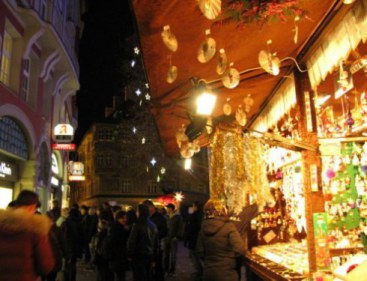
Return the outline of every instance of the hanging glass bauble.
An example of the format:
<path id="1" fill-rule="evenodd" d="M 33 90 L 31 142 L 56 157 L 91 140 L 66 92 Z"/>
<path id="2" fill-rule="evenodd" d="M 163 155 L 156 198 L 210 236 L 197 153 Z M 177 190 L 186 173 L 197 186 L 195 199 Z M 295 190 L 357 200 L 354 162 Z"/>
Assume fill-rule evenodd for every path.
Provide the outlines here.
<path id="1" fill-rule="evenodd" d="M 230 69 L 226 71 L 222 77 L 222 82 L 225 87 L 231 89 L 236 87 L 239 83 L 240 75 L 237 69 L 231 67 Z"/>
<path id="2" fill-rule="evenodd" d="M 236 121 L 240 124 L 238 125 L 245 126 L 247 122 L 247 118 L 245 113 L 242 108 L 242 106 L 239 106 L 236 111 Z"/>
<path id="3" fill-rule="evenodd" d="M 194 152 L 194 153 L 198 153 L 200 150 L 200 146 L 198 140 L 194 140 L 192 143 L 192 148 Z"/>
<path id="4" fill-rule="evenodd" d="M 194 154 L 194 150 L 188 146 L 184 146 L 186 147 L 182 147 L 180 150 L 180 153 L 183 158 L 191 158 Z"/>
<path id="5" fill-rule="evenodd" d="M 348 114 L 348 116 L 345 122 L 347 126 L 348 125 L 350 127 L 352 127 L 353 126 L 355 122 L 353 118 L 352 119 L 352 115 L 350 111 Z"/>
<path id="6" fill-rule="evenodd" d="M 169 68 L 166 79 L 167 82 L 171 84 L 172 83 L 176 80 L 178 74 L 178 70 L 176 66 L 172 65 Z"/>
<path id="7" fill-rule="evenodd" d="M 214 57 L 216 50 L 216 43 L 214 39 L 209 37 L 204 40 L 199 49 L 198 52 L 197 58 L 199 62 L 203 63 L 207 63 L 208 62 Z"/>
<path id="8" fill-rule="evenodd" d="M 254 101 L 252 97 L 250 96 L 252 95 L 247 95 L 243 100 L 244 105 L 244 109 L 246 113 L 249 113 L 251 109 L 251 108 L 254 104 Z"/>
<path id="9" fill-rule="evenodd" d="M 228 116 L 232 113 L 232 108 L 230 104 L 229 103 L 230 98 L 229 100 L 228 98 L 226 102 L 223 106 L 223 113 Z"/>
<path id="10" fill-rule="evenodd" d="M 207 19 L 213 20 L 220 14 L 221 10 L 221 0 L 199 0 L 199 7 L 201 11 Z"/>
<path id="11" fill-rule="evenodd" d="M 176 38 L 174 34 L 173 35 L 168 24 L 163 27 L 163 31 L 161 33 L 162 39 L 167 48 L 173 52 L 176 52 L 178 48 L 178 43 Z"/>
<path id="12" fill-rule="evenodd" d="M 335 177 L 336 175 L 335 171 L 331 168 L 329 168 L 326 172 L 326 174 L 327 178 L 331 179 Z"/>
<path id="13" fill-rule="evenodd" d="M 228 61 L 227 56 L 224 49 L 223 48 L 219 50 L 219 56 L 217 66 L 216 65 L 216 70 L 217 74 L 221 75 L 224 74 L 227 68 Z"/>

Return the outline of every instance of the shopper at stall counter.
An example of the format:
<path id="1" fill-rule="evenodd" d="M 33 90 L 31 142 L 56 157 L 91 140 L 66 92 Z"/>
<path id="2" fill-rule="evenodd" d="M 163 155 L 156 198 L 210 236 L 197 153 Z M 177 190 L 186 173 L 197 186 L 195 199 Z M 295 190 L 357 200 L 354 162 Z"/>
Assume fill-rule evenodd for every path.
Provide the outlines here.
<path id="1" fill-rule="evenodd" d="M 239 232 L 233 223 L 229 219 L 224 203 L 219 200 L 208 200 L 204 207 L 204 218 L 196 247 L 197 254 L 202 257 L 204 262 L 203 281 L 237 281 L 239 278 L 238 272 L 236 266 L 236 257 L 245 254 L 245 244 L 241 237 Z"/>
<path id="2" fill-rule="evenodd" d="M 35 214 L 37 207 L 40 205 L 38 196 L 35 192 L 28 190 L 22 190 L 19 194 L 14 205 L 11 209 L 4 210 L 0 210 L 0 280 L 13 281 L 34 281 L 39 280 L 39 276 L 44 276 L 51 272 L 54 268 L 55 263 L 53 254 L 48 235 L 51 227 L 51 220 L 45 216 L 41 215 Z"/>

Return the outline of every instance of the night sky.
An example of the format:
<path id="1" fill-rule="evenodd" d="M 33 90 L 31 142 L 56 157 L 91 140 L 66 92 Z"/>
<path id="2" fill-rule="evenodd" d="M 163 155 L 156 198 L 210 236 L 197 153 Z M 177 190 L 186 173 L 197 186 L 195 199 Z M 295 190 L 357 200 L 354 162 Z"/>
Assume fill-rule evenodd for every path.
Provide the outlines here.
<path id="1" fill-rule="evenodd" d="M 79 51 L 80 73 L 80 89 L 77 93 L 77 104 L 79 113 L 78 120 L 78 128 L 75 135 L 75 142 L 78 144 L 85 133 L 93 122 L 103 119 L 104 113 L 104 107 L 112 105 L 112 96 L 121 94 L 125 81 L 123 73 L 121 70 L 123 60 L 126 59 L 126 42 L 132 35 L 134 31 L 132 17 L 129 4 L 127 0 L 111 0 L 107 1 L 93 0 L 87 0 L 87 11 L 82 17 L 84 24 Z"/>

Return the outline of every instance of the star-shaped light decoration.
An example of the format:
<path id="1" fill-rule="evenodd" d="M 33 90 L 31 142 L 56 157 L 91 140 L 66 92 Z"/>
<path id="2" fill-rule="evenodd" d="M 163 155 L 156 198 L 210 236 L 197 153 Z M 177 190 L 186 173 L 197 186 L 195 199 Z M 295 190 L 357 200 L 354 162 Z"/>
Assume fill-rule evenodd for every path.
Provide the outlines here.
<path id="1" fill-rule="evenodd" d="M 149 101 L 150 101 L 151 97 L 148 92 L 145 96 L 146 100 Z"/>
<path id="2" fill-rule="evenodd" d="M 160 171 L 162 173 L 160 174 L 165 174 L 166 170 L 165 167 L 162 167 Z"/>
<path id="3" fill-rule="evenodd" d="M 154 156 L 150 162 L 152 165 L 153 166 L 157 163 L 156 158 L 155 160 Z"/>
<path id="4" fill-rule="evenodd" d="M 146 140 L 144 136 L 141 141 L 142 141 L 142 144 L 145 144 Z"/>
<path id="5" fill-rule="evenodd" d="M 157 178 L 157 182 L 160 182 L 160 176 L 158 174 Z"/>
<path id="6" fill-rule="evenodd" d="M 140 92 L 142 91 L 138 88 L 135 92 L 137 96 L 140 96 L 142 92 Z"/>
<path id="7" fill-rule="evenodd" d="M 146 167 L 146 171 L 148 174 L 149 170 L 149 167 L 147 165 Z"/>
<path id="8" fill-rule="evenodd" d="M 140 49 L 136 46 L 134 49 L 134 53 L 137 55 L 139 55 L 140 51 Z"/>
<path id="9" fill-rule="evenodd" d="M 134 135 L 135 134 L 137 130 L 136 127 L 133 127 L 132 132 L 133 130 Z"/>
<path id="10" fill-rule="evenodd" d="M 183 196 L 182 192 L 176 192 L 174 196 L 174 197 L 177 202 L 181 202 L 184 198 L 184 194 Z"/>
<path id="11" fill-rule="evenodd" d="M 139 101 L 139 106 L 142 106 L 142 100 Z"/>
<path id="12" fill-rule="evenodd" d="M 147 83 L 145 83 L 145 86 L 148 90 L 149 88 L 149 84 Z"/>
<path id="13" fill-rule="evenodd" d="M 133 69 L 136 63 L 135 59 L 134 61 L 133 59 L 131 62 L 131 66 Z"/>

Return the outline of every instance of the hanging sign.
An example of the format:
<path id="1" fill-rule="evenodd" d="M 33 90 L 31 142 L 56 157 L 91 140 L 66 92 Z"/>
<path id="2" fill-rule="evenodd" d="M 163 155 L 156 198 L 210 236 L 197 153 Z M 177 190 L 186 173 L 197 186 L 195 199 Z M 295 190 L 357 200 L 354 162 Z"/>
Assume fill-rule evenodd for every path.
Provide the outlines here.
<path id="1" fill-rule="evenodd" d="M 70 161 L 68 167 L 69 165 L 69 181 L 83 181 L 85 180 L 84 171 L 84 164 L 81 162 L 76 162 Z"/>
<path id="2" fill-rule="evenodd" d="M 75 144 L 71 143 L 53 143 L 51 146 L 53 150 L 58 150 L 71 151 L 75 150 L 76 146 Z"/>
<path id="3" fill-rule="evenodd" d="M 53 132 L 53 140 L 58 143 L 69 143 L 73 140 L 74 134 L 74 129 L 71 125 L 66 123 L 62 123 L 55 126 Z"/>

